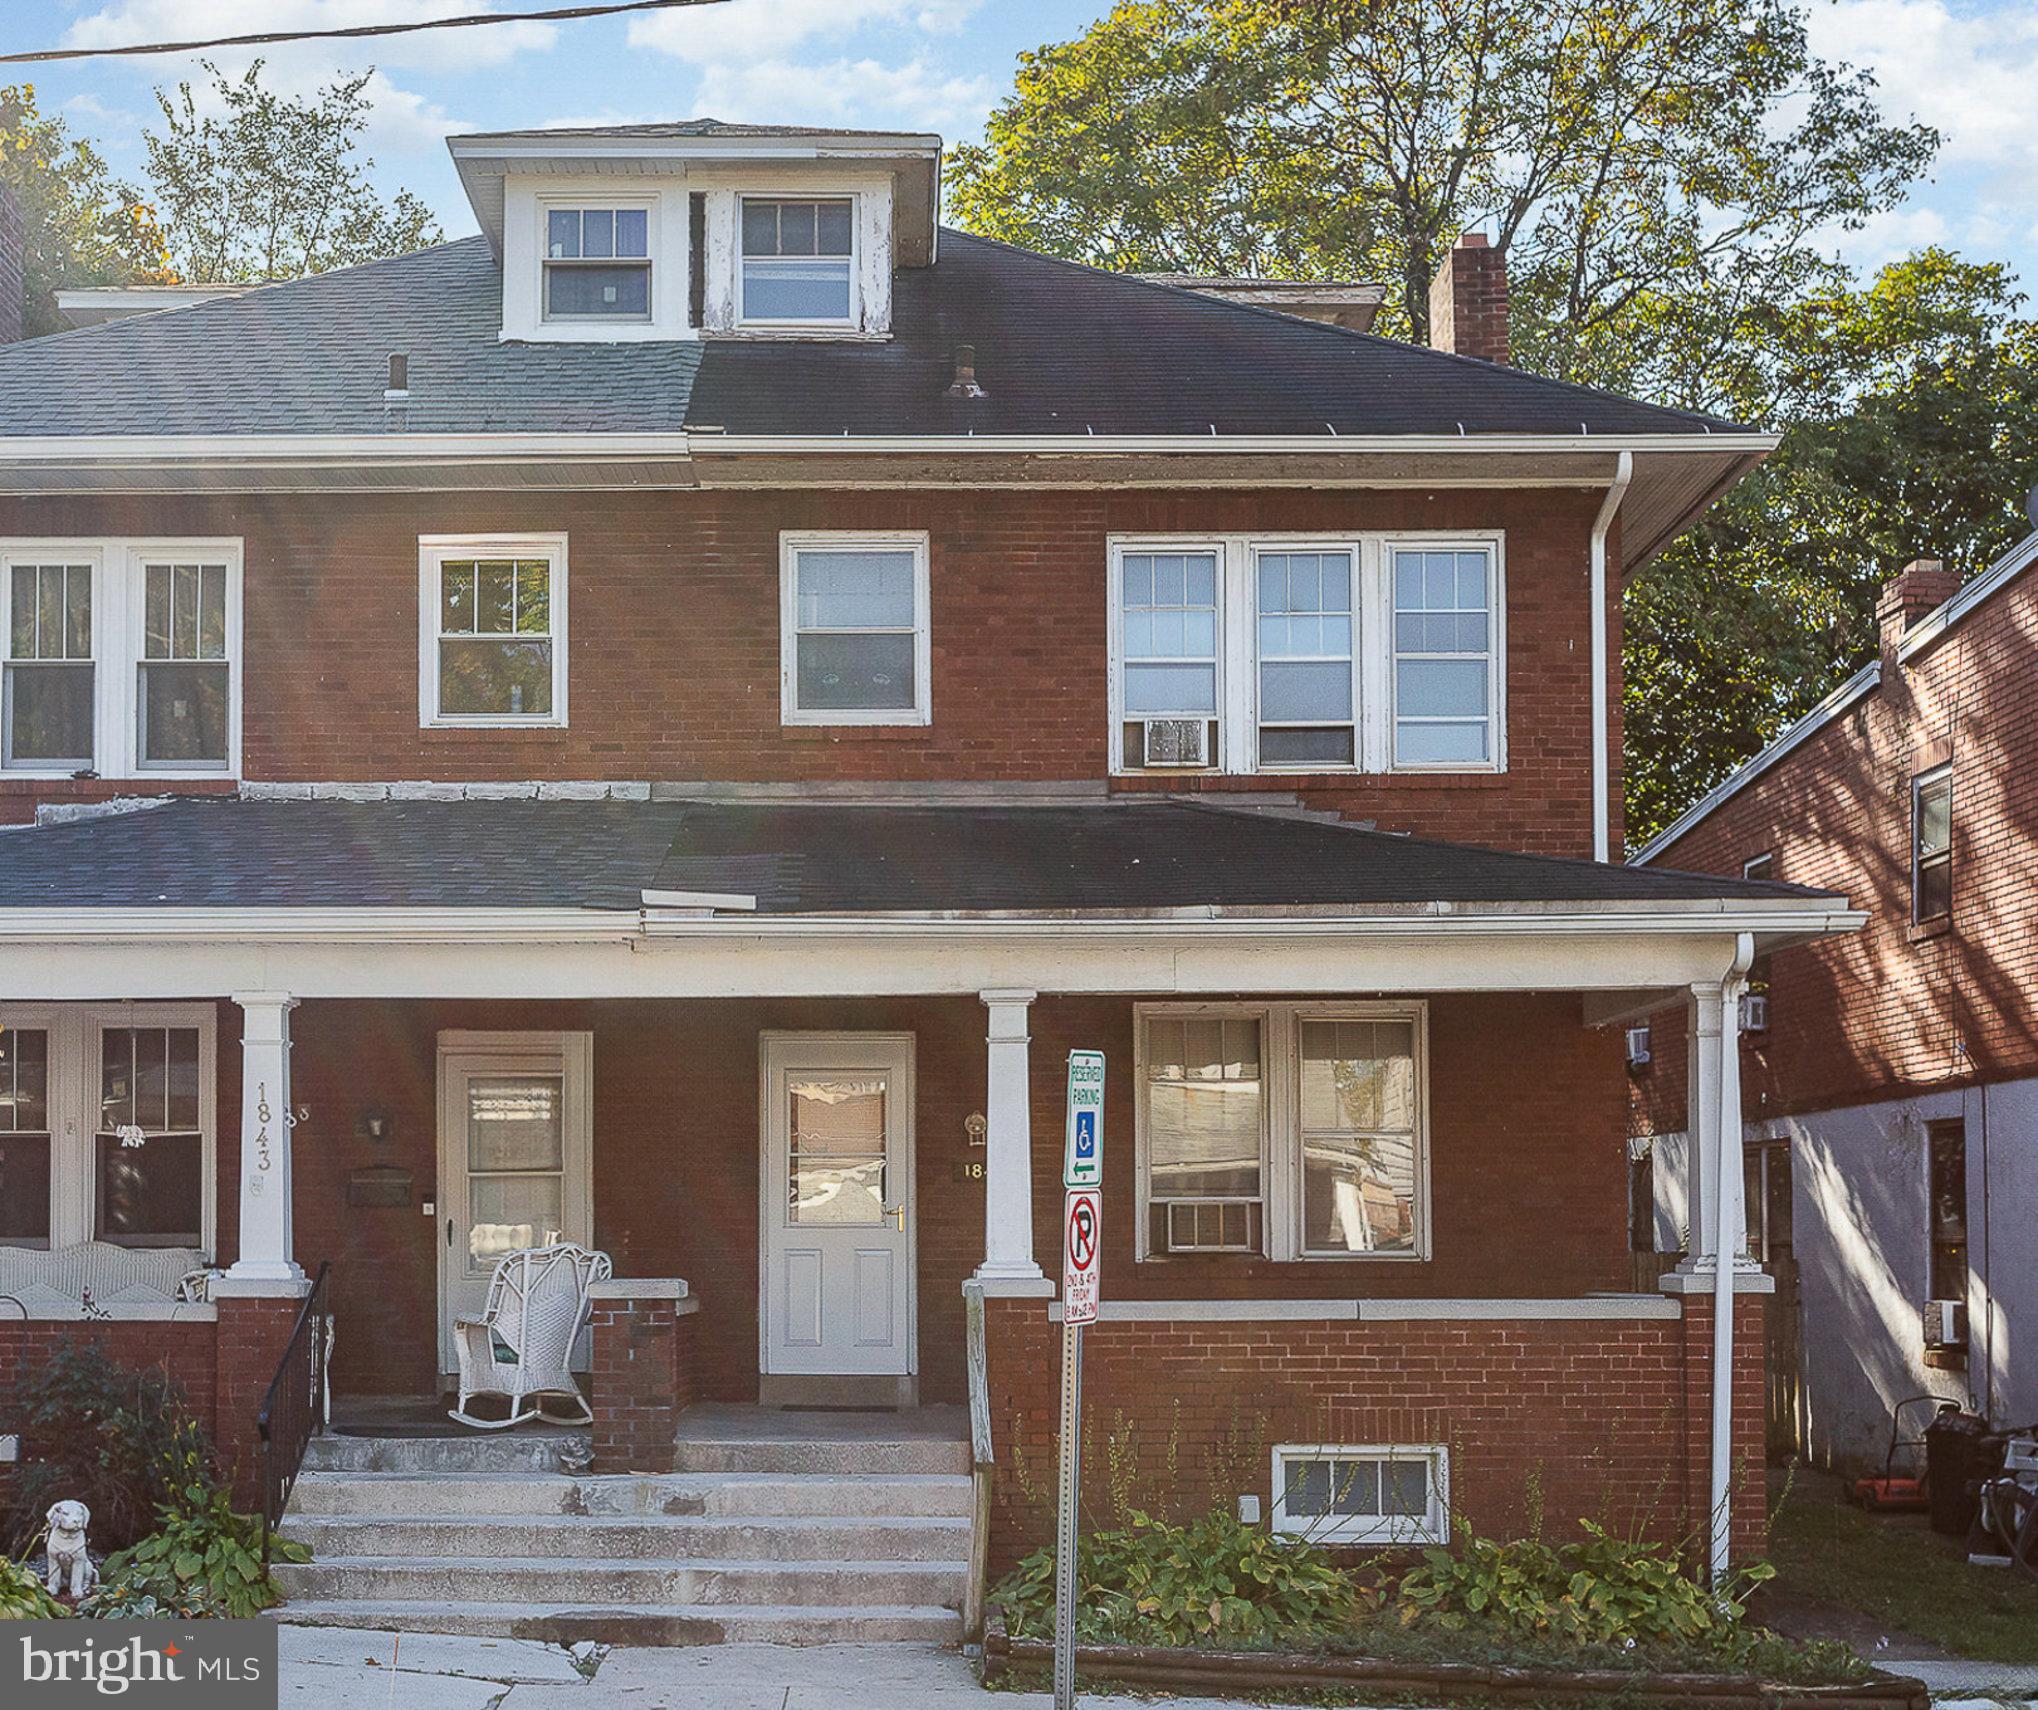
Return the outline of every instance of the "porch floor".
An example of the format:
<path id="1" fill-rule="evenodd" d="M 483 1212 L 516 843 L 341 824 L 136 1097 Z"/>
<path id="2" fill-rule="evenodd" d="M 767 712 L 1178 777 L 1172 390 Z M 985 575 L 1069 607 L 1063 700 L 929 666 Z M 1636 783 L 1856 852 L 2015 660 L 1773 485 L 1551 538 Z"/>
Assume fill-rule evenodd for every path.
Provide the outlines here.
<path id="1" fill-rule="evenodd" d="M 846 1444 L 875 1442 L 958 1443 L 968 1440 L 968 1410 L 956 1404 L 880 1409 L 773 1407 L 752 1404 L 698 1403 L 680 1415 L 679 1437 L 686 1442 L 711 1445 L 813 1443 Z M 447 1417 L 450 1398 L 434 1396 L 333 1397 L 332 1431 L 339 1436 L 402 1438 L 568 1438 L 587 1435 L 589 1427 L 526 1422 L 499 1433 L 483 1433 Z"/>

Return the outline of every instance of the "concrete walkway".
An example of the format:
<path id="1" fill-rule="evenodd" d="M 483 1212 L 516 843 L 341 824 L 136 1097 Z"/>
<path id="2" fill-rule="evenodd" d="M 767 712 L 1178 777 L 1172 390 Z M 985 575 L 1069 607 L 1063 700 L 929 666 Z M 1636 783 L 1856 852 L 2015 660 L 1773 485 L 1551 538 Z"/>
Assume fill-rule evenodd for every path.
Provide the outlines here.
<path id="1" fill-rule="evenodd" d="M 677 1649 L 626 1649 L 572 1653 L 538 1642 L 284 1626 L 280 1632 L 281 1703 L 285 1710 L 868 1710 L 877 1703 L 889 1710 L 1048 1710 L 1050 1694 L 983 1693 L 967 1660 L 956 1650 L 912 1644 L 819 1646 L 724 1645 Z M 1171 1710 L 1235 1710 L 1229 1700 L 1109 1698 L 1085 1694 L 1082 1702 L 1116 1710 L 1163 1704 Z"/>

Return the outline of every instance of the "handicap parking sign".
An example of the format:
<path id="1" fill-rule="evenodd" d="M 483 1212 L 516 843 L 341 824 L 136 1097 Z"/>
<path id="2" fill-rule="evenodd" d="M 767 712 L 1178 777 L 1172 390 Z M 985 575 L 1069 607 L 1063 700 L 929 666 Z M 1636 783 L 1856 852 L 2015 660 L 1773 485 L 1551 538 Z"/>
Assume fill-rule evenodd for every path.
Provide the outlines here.
<path id="1" fill-rule="evenodd" d="M 1101 1185 L 1101 1118 L 1103 1103 L 1105 1066 L 1103 1052 L 1078 1050 L 1070 1052 L 1064 1168 L 1064 1183 L 1067 1188 L 1094 1188 Z"/>

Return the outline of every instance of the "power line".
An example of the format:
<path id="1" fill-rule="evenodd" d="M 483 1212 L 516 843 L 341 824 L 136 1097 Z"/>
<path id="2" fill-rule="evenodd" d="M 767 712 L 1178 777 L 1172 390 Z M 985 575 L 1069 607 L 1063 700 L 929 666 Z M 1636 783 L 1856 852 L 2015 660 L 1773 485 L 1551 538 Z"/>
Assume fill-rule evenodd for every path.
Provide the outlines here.
<path id="1" fill-rule="evenodd" d="M 727 3 L 723 0 L 613 0 L 609 3 L 573 5 L 525 12 L 473 14 L 415 22 L 315 30 L 280 31 L 198 40 L 134 44 L 99 48 L 51 49 L 0 55 L 0 65 L 64 61 L 103 57 L 183 53 L 225 47 L 272 45 L 297 41 L 383 37 L 437 29 L 485 26 L 517 21 L 569 21 L 625 13 Z"/>

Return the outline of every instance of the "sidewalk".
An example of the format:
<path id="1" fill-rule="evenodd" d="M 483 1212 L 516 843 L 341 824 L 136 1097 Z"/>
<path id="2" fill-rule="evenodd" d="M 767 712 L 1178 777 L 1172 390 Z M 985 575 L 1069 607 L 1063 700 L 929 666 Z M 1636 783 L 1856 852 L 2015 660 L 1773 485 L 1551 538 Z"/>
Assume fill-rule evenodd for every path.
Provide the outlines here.
<path id="1" fill-rule="evenodd" d="M 987 1710 L 1048 1710 L 1050 1694 L 983 1693 L 967 1660 L 954 1650 L 908 1644 L 806 1647 L 735 1645 L 572 1653 L 537 1641 L 474 1639 L 284 1626 L 279 1635 L 283 1710 L 758 1710 Z M 1085 1694 L 1083 1704 L 1122 1710 L 1161 1704 L 1176 1710 L 1235 1710 L 1230 1700 L 1091 1697 Z"/>

